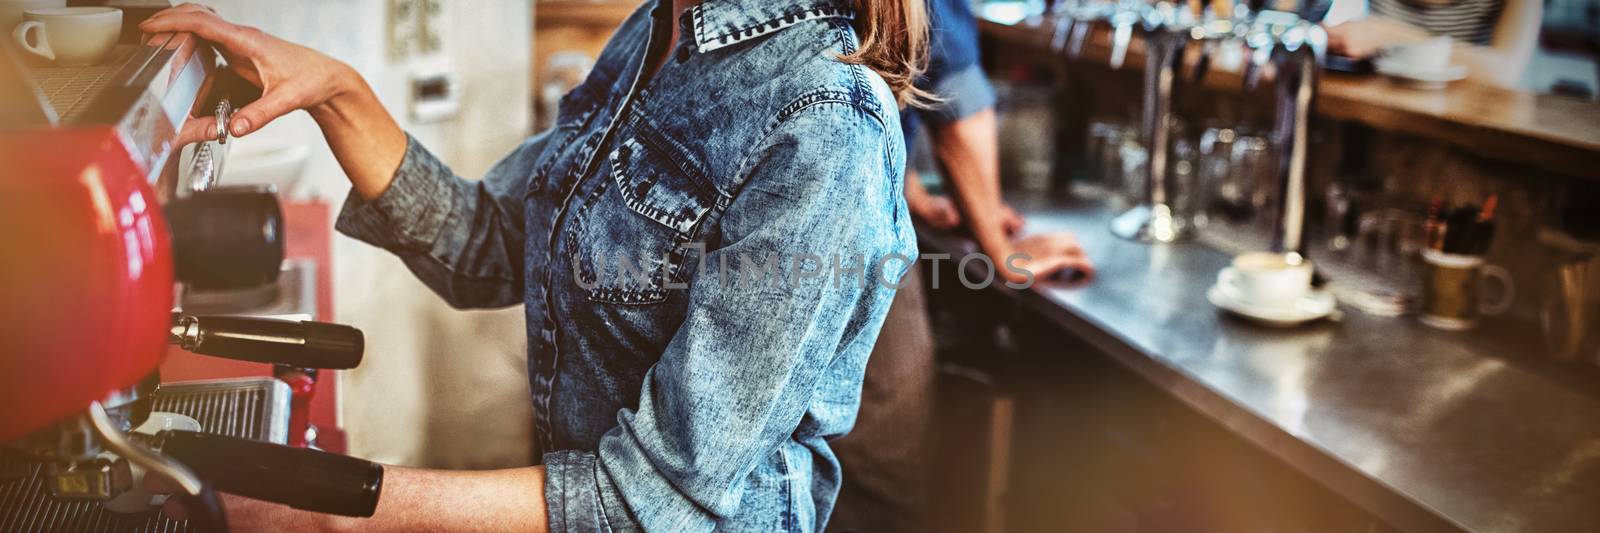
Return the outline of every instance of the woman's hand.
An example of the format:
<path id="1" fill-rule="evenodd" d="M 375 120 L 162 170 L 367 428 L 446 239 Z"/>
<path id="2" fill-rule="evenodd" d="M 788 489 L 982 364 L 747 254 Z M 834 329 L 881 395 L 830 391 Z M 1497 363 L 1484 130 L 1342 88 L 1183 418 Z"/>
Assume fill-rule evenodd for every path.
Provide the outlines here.
<path id="1" fill-rule="evenodd" d="M 227 22 L 209 8 L 196 4 L 185 4 L 162 11 L 141 23 L 140 28 L 149 33 L 191 32 L 215 44 L 237 74 L 263 89 L 261 98 L 237 111 L 227 126 L 234 136 L 248 135 L 281 116 L 304 108 L 317 122 L 337 159 L 360 197 L 375 199 L 387 189 L 404 157 L 409 140 L 359 75 L 347 65 L 313 50 L 277 38 L 259 30 Z M 213 117 L 189 119 L 178 136 L 183 143 L 212 139 L 217 128 Z"/>
<path id="2" fill-rule="evenodd" d="M 347 91 L 356 75 L 350 67 L 321 53 L 280 39 L 253 28 L 231 23 L 221 18 L 210 7 L 190 3 L 163 10 L 141 23 L 139 28 L 148 33 L 191 32 L 215 44 L 233 71 L 263 90 L 261 98 L 234 113 L 227 129 L 235 136 L 244 136 L 295 110 L 322 106 Z M 215 130 L 215 118 L 205 117 L 189 120 L 179 138 L 185 142 L 208 139 Z"/>

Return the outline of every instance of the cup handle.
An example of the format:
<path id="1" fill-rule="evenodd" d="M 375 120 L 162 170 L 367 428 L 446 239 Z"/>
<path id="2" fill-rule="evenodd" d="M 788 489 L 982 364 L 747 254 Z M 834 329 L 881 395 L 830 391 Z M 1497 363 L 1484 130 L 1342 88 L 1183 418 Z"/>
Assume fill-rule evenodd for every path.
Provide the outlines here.
<path id="1" fill-rule="evenodd" d="M 1481 275 L 1480 283 L 1486 285 L 1485 281 L 1492 278 L 1498 281 L 1502 287 L 1501 296 L 1497 301 L 1491 303 L 1484 299 L 1480 298 L 1480 313 L 1491 316 L 1502 314 L 1510 308 L 1515 296 L 1514 284 L 1508 271 L 1502 267 L 1490 264 L 1484 264 L 1480 270 Z"/>
<path id="2" fill-rule="evenodd" d="M 23 50 L 53 61 L 56 57 L 50 48 L 44 34 L 45 28 L 42 22 L 33 20 L 23 22 L 15 28 L 13 35 L 14 39 Z M 31 43 L 28 37 L 30 31 L 37 29 L 37 45 Z"/>

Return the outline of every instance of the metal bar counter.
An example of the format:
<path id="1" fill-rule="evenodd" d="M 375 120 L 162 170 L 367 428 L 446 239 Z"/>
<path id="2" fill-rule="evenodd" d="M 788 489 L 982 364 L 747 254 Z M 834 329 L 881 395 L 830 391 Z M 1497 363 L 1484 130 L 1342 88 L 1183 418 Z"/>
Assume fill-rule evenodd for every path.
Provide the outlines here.
<path id="1" fill-rule="evenodd" d="M 1080 287 L 1040 286 L 1022 292 L 998 287 L 1062 328 L 1062 334 L 1077 337 L 1192 408 L 1394 526 L 1409 531 L 1600 531 L 1600 396 L 1594 374 L 1565 374 L 1560 366 L 1541 368 L 1538 339 L 1490 330 L 1463 334 L 1432 330 L 1408 318 L 1380 318 L 1349 310 L 1339 322 L 1319 322 L 1292 329 L 1272 329 L 1222 315 L 1204 297 L 1230 256 L 1201 244 L 1149 245 L 1116 239 L 1106 228 L 1114 212 L 1095 201 L 1012 196 L 1013 205 L 1028 218 L 1028 232 L 1067 230 L 1076 232 L 1097 267 L 1098 278 Z M 956 258 L 975 249 L 970 239 L 920 230 L 923 252 L 951 252 Z"/>

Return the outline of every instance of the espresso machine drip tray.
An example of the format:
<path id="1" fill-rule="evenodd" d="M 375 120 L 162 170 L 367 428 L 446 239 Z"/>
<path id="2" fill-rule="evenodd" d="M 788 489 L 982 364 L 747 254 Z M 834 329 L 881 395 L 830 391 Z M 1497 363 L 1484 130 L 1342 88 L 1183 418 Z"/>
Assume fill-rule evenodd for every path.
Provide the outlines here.
<path id="1" fill-rule="evenodd" d="M 136 54 L 138 47 L 131 45 L 118 45 L 106 60 L 99 64 L 86 66 L 68 66 L 40 65 L 29 69 L 39 88 L 64 124 L 73 124 L 115 79 L 117 75 Z"/>
<path id="2" fill-rule="evenodd" d="M 154 395 L 153 410 L 184 414 L 198 421 L 203 432 L 283 444 L 287 441 L 289 415 L 290 391 L 286 383 L 273 378 L 235 378 L 162 384 Z M 34 463 L 23 466 L 20 478 L 0 478 L 0 532 L 190 532 L 187 522 L 170 520 L 159 509 L 133 514 L 114 513 L 104 509 L 98 500 L 59 500 L 52 497 L 47 486 L 46 464 Z"/>

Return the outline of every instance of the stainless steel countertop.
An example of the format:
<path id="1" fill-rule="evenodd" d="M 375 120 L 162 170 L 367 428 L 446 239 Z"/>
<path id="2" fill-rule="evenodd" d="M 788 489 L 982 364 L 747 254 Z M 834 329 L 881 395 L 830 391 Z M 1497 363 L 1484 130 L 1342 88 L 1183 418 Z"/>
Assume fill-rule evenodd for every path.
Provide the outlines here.
<path id="1" fill-rule="evenodd" d="M 1488 331 L 1455 333 L 1433 330 L 1406 318 L 1382 318 L 1347 309 L 1341 322 L 1320 322 L 1292 329 L 1271 329 L 1223 315 L 1205 300 L 1205 292 L 1230 257 L 1202 244 L 1150 245 L 1120 240 L 1110 234 L 1106 224 L 1115 213 L 1093 202 L 1016 196 L 1012 204 L 1028 218 L 1028 231 L 1070 230 L 1076 232 L 1098 268 L 1098 277 L 1089 285 L 1008 292 L 1175 397 L 1389 523 L 1406 530 L 1537 531 L 1600 531 L 1600 383 L 1592 377 L 1538 360 L 1538 337 Z M 924 251 L 970 252 L 972 242 L 951 235 L 923 232 Z"/>

